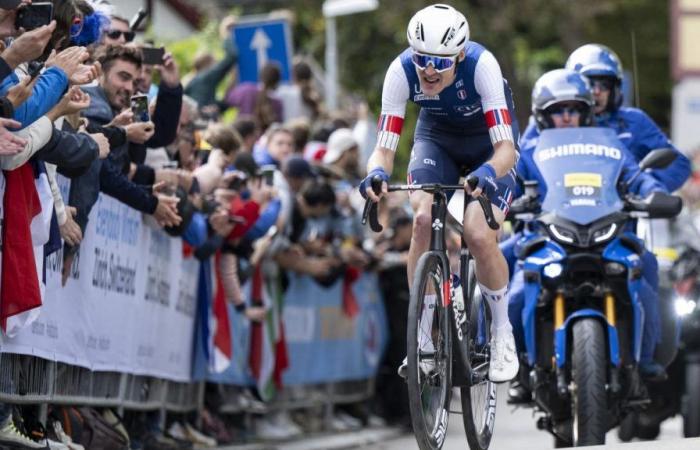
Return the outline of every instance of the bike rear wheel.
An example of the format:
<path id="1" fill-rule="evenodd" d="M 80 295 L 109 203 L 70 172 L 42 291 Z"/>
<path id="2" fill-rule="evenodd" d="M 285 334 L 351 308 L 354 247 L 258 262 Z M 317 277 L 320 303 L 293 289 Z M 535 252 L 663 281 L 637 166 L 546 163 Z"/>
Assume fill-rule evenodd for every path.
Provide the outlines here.
<path id="1" fill-rule="evenodd" d="M 465 340 L 461 345 L 467 345 L 466 353 L 470 358 L 465 364 L 466 368 L 465 372 L 471 374 L 468 387 L 461 387 L 461 398 L 463 422 L 468 443 L 471 450 L 485 450 L 489 447 L 495 424 L 496 404 L 496 384 L 488 381 L 488 366 L 490 358 L 490 321 L 488 305 L 484 303 L 481 295 L 476 292 L 476 279 L 473 259 L 468 259 L 465 281 L 462 286 L 467 317 L 467 324 L 469 328 L 465 334 Z"/>
<path id="2" fill-rule="evenodd" d="M 425 253 L 418 261 L 410 296 L 407 336 L 407 378 L 410 410 L 414 434 L 421 450 L 436 450 L 442 447 L 447 429 L 451 394 L 451 336 L 448 310 L 445 306 L 445 293 L 449 294 L 450 273 L 444 274 L 441 258 L 437 254 Z M 425 295 L 435 295 L 434 308 L 429 308 Z"/>

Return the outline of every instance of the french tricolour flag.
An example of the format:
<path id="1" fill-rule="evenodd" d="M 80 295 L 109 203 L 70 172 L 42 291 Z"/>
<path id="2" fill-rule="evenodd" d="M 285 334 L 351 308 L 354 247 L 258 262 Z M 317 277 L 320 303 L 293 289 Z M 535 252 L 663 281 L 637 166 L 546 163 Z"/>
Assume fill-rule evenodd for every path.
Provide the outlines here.
<path id="1" fill-rule="evenodd" d="M 3 330 L 8 337 L 13 337 L 23 328 L 29 325 L 38 317 L 45 289 L 43 280 L 44 258 L 44 245 L 49 241 L 51 220 L 54 208 L 53 198 L 43 163 L 31 161 L 14 170 L 4 172 L 0 186 L 3 193 L 2 210 L 0 214 L 2 218 L 2 244 L 0 298 L 0 320 Z"/>
<path id="2" fill-rule="evenodd" d="M 506 109 L 495 109 L 486 112 L 485 115 L 486 121 L 489 128 L 499 125 L 511 125 L 512 121 L 509 111 Z"/>

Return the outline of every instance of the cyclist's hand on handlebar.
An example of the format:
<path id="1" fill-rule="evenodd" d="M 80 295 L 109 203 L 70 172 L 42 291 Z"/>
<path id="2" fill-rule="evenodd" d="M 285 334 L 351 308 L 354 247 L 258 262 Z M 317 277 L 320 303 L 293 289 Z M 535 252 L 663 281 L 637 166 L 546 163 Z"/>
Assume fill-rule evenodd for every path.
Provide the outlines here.
<path id="1" fill-rule="evenodd" d="M 483 193 L 488 197 L 495 193 L 498 188 L 496 182 L 497 175 L 495 170 L 489 163 L 485 163 L 468 175 L 465 182 L 465 191 L 473 197 L 475 198 L 479 196 Z M 473 188 L 468 181 L 474 176 L 479 182 Z"/>
<path id="2" fill-rule="evenodd" d="M 359 187 L 360 192 L 363 198 L 378 202 L 382 195 L 388 192 L 388 186 L 389 176 L 382 167 L 377 167 L 369 172 L 367 176 L 361 183 Z M 381 189 L 379 193 L 375 193 L 372 187 L 372 180 L 376 177 L 382 180 Z"/>

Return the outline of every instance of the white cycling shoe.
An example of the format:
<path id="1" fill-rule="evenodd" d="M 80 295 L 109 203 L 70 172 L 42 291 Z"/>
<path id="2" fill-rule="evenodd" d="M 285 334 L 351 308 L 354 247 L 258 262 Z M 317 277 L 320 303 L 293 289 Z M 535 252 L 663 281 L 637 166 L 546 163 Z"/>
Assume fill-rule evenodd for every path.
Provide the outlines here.
<path id="1" fill-rule="evenodd" d="M 489 370 L 489 381 L 496 383 L 500 383 L 512 380 L 518 374 L 519 364 L 513 335 L 511 329 L 506 329 L 493 333 L 490 343 L 490 348 L 491 352 Z"/>
<path id="2" fill-rule="evenodd" d="M 429 375 L 435 368 L 435 364 L 434 360 L 424 360 L 419 363 L 423 375 Z M 399 376 L 407 380 L 407 357 L 405 357 L 397 371 Z"/>

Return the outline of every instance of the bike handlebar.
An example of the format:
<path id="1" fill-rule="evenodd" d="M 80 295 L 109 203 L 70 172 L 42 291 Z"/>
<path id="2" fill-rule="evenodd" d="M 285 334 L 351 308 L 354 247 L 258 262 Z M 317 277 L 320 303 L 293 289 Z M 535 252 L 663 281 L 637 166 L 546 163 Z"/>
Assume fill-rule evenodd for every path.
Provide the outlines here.
<path id="1" fill-rule="evenodd" d="M 433 192 L 464 189 L 464 185 L 446 185 L 435 183 L 430 184 L 402 185 L 388 185 L 388 192 L 409 190 L 410 191 L 421 190 L 427 192 Z M 362 219 L 362 224 L 366 225 L 369 219 L 371 231 L 380 232 L 384 229 L 378 221 L 378 204 L 368 198 L 364 207 Z M 492 230 L 499 230 L 499 225 L 494 216 L 491 203 L 483 193 L 476 198 L 479 203 L 484 213 L 487 224 Z M 371 182 L 371 187 L 375 194 L 380 194 L 383 181 L 381 177 L 375 175 Z M 478 177 L 472 175 L 468 177 L 466 181 L 472 190 L 478 185 Z M 469 199 L 464 200 L 469 202 Z"/>

